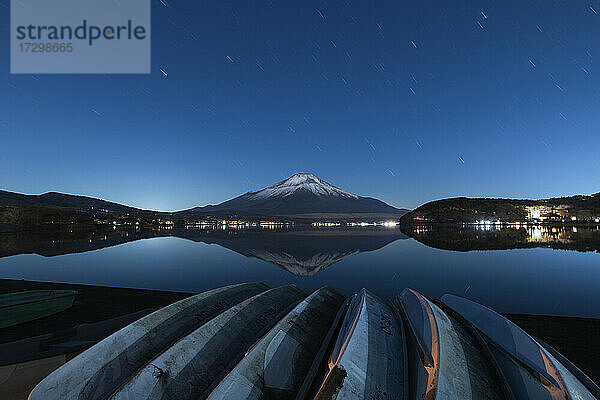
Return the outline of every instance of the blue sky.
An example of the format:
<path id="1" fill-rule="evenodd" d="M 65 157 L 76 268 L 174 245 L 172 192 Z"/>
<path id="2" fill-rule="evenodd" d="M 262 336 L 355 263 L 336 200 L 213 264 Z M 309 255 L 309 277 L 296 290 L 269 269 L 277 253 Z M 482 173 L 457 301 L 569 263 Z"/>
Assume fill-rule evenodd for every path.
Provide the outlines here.
<path id="1" fill-rule="evenodd" d="M 298 172 L 311 172 L 333 184 L 354 193 L 376 197 L 398 207 L 414 207 L 434 199 L 460 195 L 533 198 L 600 192 L 600 1 L 461 1 L 360 2 L 344 1 L 260 2 L 238 1 L 190 2 L 152 1 L 152 75 L 10 75 L 8 39 L 0 41 L 0 119 L 0 189 L 29 193 L 56 191 L 89 195 L 145 208 L 172 210 L 220 202 L 247 191 L 260 189 Z M 9 9 L 6 2 L 0 5 L 0 35 L 9 38 Z"/>

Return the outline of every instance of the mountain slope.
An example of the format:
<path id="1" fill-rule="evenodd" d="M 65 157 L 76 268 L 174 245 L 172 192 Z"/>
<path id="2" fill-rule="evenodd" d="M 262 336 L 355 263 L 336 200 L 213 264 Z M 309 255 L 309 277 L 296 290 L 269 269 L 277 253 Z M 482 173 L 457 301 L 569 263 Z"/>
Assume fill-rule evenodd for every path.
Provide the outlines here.
<path id="1" fill-rule="evenodd" d="M 395 208 L 377 199 L 359 196 L 345 191 L 330 184 L 311 174 L 296 174 L 289 178 L 259 191 L 250 192 L 220 204 L 194 208 L 183 212 L 190 214 L 204 214 L 235 213 L 251 215 L 282 216 L 305 214 L 360 214 L 403 215 L 409 210 Z"/>
<path id="2" fill-rule="evenodd" d="M 129 212 L 139 212 L 144 211 L 139 209 L 107 201 L 84 196 L 66 194 L 51 192 L 39 195 L 28 195 L 4 191 L 0 190 L 0 206 L 5 207 L 36 208 L 67 209 L 82 211 L 89 211 L 93 209 L 124 213 Z"/>
<path id="3" fill-rule="evenodd" d="M 7 232 L 46 229 L 57 229 L 67 226 L 71 228 L 75 225 L 88 228 L 95 225 L 97 221 L 118 220 L 128 219 L 130 223 L 139 222 L 151 223 L 153 218 L 168 214 L 144 210 L 89 197 L 64 194 L 52 192 L 39 195 L 27 195 L 0 190 L 0 232 Z"/>

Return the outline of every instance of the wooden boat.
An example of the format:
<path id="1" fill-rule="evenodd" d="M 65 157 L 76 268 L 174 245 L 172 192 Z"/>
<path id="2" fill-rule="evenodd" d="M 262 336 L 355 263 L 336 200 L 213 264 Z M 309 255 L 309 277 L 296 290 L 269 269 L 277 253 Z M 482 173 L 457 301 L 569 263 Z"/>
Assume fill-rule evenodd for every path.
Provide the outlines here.
<path id="1" fill-rule="evenodd" d="M 4 294 L 0 295 L 0 329 L 21 324 L 27 322 L 35 320 L 55 314 L 70 308 L 73 304 L 77 291 L 71 290 L 34 290 L 28 291 Z"/>
<path id="2" fill-rule="evenodd" d="M 358 294 L 353 297 L 328 363 L 328 371 L 315 397 L 320 400 L 341 399 L 353 400 L 385 398 L 400 400 L 407 399 L 408 393 L 408 375 L 406 349 L 403 325 L 391 308 L 374 295 L 363 288 Z"/>
<path id="3" fill-rule="evenodd" d="M 36 386 L 29 396 L 29 400 L 38 400 L 105 399 L 152 359 L 170 347 L 177 341 L 217 315 L 245 300 L 268 289 L 266 285 L 258 283 L 250 283 L 228 286 L 208 291 L 176 302 L 140 319 L 111 335 L 53 372 Z"/>
<path id="4" fill-rule="evenodd" d="M 491 344 L 490 348 L 494 357 L 510 387 L 517 399 L 546 400 L 558 399 L 575 400 L 593 400 L 597 398 L 591 392 L 598 393 L 598 387 L 586 377 L 589 388 L 580 380 L 549 351 L 532 337 L 512 322 L 488 308 L 477 303 L 457 296 L 446 294 L 440 299 L 444 304 L 457 313 L 481 333 L 484 338 Z"/>
<path id="5" fill-rule="evenodd" d="M 325 287 L 314 292 L 299 304 L 269 331 L 219 384 L 207 399 L 213 400 L 234 399 L 238 400 L 251 399 L 295 399 L 304 383 L 316 357 L 345 298 L 331 288 Z"/>
<path id="6" fill-rule="evenodd" d="M 219 381 L 238 363 L 251 345 L 256 342 L 285 314 L 305 297 L 305 293 L 293 286 L 284 286 L 261 293 L 233 307 L 214 318 L 178 342 L 151 362 L 118 390 L 110 399 L 116 400 L 141 399 L 153 399 L 157 397 L 179 399 L 205 398 Z"/>
<path id="7" fill-rule="evenodd" d="M 498 381 L 496 373 L 482 354 L 474 338 L 454 319 L 445 313 L 440 308 L 412 289 L 405 289 L 397 300 L 397 304 L 410 330 L 407 340 L 409 360 L 411 398 L 436 400 L 455 399 L 469 400 L 506 399 L 506 395 L 502 389 L 502 382 Z"/>

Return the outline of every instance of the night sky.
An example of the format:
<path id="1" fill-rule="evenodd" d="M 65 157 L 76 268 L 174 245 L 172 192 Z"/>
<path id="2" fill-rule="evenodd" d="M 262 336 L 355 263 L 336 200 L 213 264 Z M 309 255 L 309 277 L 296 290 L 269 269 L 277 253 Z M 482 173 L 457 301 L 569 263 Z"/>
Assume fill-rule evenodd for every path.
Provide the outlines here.
<path id="1" fill-rule="evenodd" d="M 55 191 L 88 195 L 140 207 L 173 210 L 220 202 L 247 191 L 260 189 L 298 172 L 310 172 L 347 191 L 379 198 L 395 206 L 411 208 L 434 199 L 461 195 L 532 198 L 600 192 L 600 1 L 380 1 L 374 2 L 318 1 L 196 1 L 152 0 L 152 75 L 10 75 L 8 1 L 1 2 L 0 81 L 0 189 L 28 193 Z"/>

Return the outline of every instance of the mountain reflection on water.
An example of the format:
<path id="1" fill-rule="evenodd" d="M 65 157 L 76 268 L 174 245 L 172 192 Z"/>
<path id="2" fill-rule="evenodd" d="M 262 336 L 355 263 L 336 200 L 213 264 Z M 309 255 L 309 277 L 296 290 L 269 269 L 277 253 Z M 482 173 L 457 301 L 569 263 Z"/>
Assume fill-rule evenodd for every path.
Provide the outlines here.
<path id="1" fill-rule="evenodd" d="M 396 229 L 382 228 L 368 229 L 343 230 L 339 229 L 283 230 L 276 233 L 261 231 L 232 232 L 227 234 L 217 231 L 212 234 L 199 234 L 193 231 L 188 231 L 187 235 L 179 234 L 178 236 L 199 242 L 210 244 L 216 244 L 246 256 L 257 258 L 278 266 L 297 276 L 311 276 L 325 268 L 345 258 L 364 252 L 377 250 L 396 240 L 409 238 Z"/>
<path id="2" fill-rule="evenodd" d="M 4 235 L 0 245 L 0 258 L 20 254 L 37 254 L 48 257 L 65 254 L 78 253 L 109 247 L 128 242 L 155 237 L 176 237 L 208 244 L 215 244 L 248 257 L 256 258 L 278 266 L 297 276 L 312 276 L 327 267 L 350 256 L 379 249 L 396 240 L 409 238 L 397 228 L 371 227 L 351 229 L 323 228 L 319 229 L 303 228 L 260 229 L 177 229 L 131 230 L 114 229 L 91 231 L 63 231 L 33 232 L 8 235 Z"/>
<path id="3" fill-rule="evenodd" d="M 587 252 L 591 251 L 600 252 L 600 225 L 516 225 L 504 226 L 489 224 L 491 225 L 436 225 L 424 226 L 402 227 L 402 231 L 416 240 L 430 247 L 447 250 L 460 251 L 483 250 L 497 250 L 540 247 Z"/>

